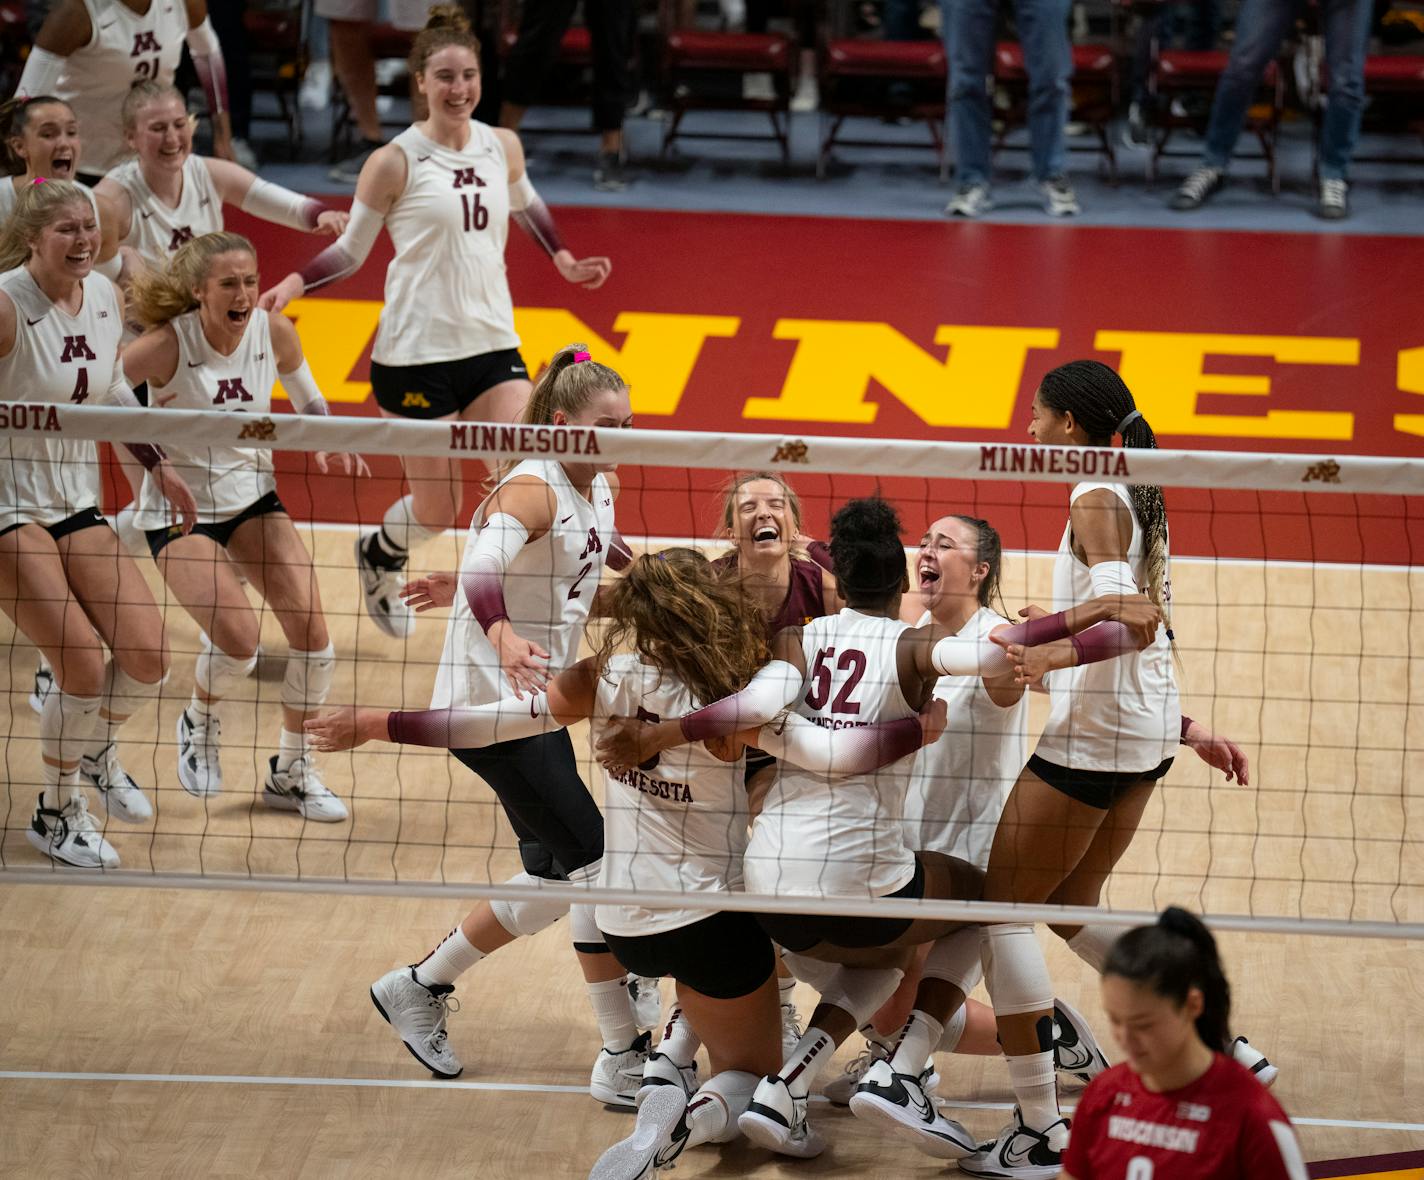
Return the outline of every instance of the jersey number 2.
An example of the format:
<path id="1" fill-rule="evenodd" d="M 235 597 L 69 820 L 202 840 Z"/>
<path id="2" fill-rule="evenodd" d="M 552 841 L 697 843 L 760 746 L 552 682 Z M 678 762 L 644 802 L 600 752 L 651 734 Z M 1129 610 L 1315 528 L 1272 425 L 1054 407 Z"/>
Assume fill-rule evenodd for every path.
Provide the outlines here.
<path id="1" fill-rule="evenodd" d="M 866 672 L 867 662 L 865 654 L 857 649 L 843 649 L 835 663 L 835 669 L 851 673 L 836 695 L 830 709 L 832 713 L 856 714 L 860 713 L 860 704 L 850 698 Z M 814 659 L 811 674 L 811 686 L 805 698 L 806 704 L 813 709 L 822 709 L 829 699 L 833 676 L 829 662 L 836 652 L 834 647 L 820 650 Z"/>
<path id="2" fill-rule="evenodd" d="M 592 562 L 586 562 L 578 573 L 567 594 L 567 600 L 573 600 L 582 597 L 578 588 L 584 577 L 588 575 L 592 568 Z"/>

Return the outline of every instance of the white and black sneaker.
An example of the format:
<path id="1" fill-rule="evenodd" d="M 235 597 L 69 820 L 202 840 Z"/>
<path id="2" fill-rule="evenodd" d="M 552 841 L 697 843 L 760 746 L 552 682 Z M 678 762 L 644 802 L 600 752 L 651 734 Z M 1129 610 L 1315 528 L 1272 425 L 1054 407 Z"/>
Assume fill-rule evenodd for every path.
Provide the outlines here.
<path id="1" fill-rule="evenodd" d="M 269 767 L 262 795 L 263 802 L 274 809 L 300 812 L 304 819 L 320 822 L 339 822 L 348 818 L 348 810 L 342 802 L 322 781 L 316 768 L 306 756 L 298 757 L 284 770 L 278 770 L 276 755 L 269 758 Z"/>
<path id="2" fill-rule="evenodd" d="M 661 1088 L 650 1093 L 639 1106 L 634 1129 L 629 1136 L 605 1150 L 589 1172 L 589 1180 L 647 1180 L 663 1168 L 670 1167 L 681 1154 L 689 1137 L 686 1096 L 678 1090 Z"/>
<path id="3" fill-rule="evenodd" d="M 936 1108 L 931 1094 L 922 1087 L 922 1078 L 894 1072 L 889 1060 L 880 1060 L 872 1065 L 850 1099 L 849 1106 L 854 1115 L 879 1124 L 909 1142 L 926 1154 L 939 1159 L 960 1159 L 975 1153 L 978 1144 L 961 1124 L 943 1117 Z"/>
<path id="4" fill-rule="evenodd" d="M 981 182 L 961 185 L 947 205 L 945 211 L 946 216 L 955 216 L 973 219 L 978 217 L 994 208 L 989 184 Z"/>
<path id="5" fill-rule="evenodd" d="M 1059 175 L 1048 179 L 1040 183 L 1039 187 L 1044 203 L 1045 210 L 1050 216 L 1065 217 L 1078 215 L 1081 211 L 1074 189 L 1065 176 Z"/>
<path id="6" fill-rule="evenodd" d="M 679 1066 L 667 1055 L 653 1050 L 647 1057 L 642 1073 L 641 1086 L 636 1097 L 636 1103 L 640 1106 L 651 1091 L 658 1088 L 672 1088 L 678 1090 L 688 1099 L 699 1089 L 698 1068 L 695 1061 L 687 1066 Z"/>
<path id="7" fill-rule="evenodd" d="M 846 1065 L 842 1075 L 827 1083 L 822 1090 L 824 1097 L 834 1105 L 844 1106 L 848 1105 L 857 1088 L 873 1065 L 889 1058 L 890 1048 L 876 1041 L 867 1040 L 865 1048 Z M 783 1060 L 791 1055 L 789 1051 L 783 1054 Z"/>
<path id="8" fill-rule="evenodd" d="M 807 1116 L 808 1097 L 793 1097 L 786 1082 L 780 1076 L 767 1076 L 758 1084 L 749 1107 L 738 1119 L 738 1127 L 746 1137 L 754 1143 L 778 1153 L 797 1158 L 814 1158 L 824 1151 L 826 1144 L 822 1135 L 810 1126 Z"/>
<path id="9" fill-rule="evenodd" d="M 447 1079 L 458 1077 L 464 1067 L 448 1045 L 446 1027 L 449 1010 L 458 1010 L 457 1004 L 452 1008 L 453 985 L 424 985 L 417 980 L 413 966 L 391 970 L 370 986 L 370 996 L 378 1012 L 397 1033 L 410 1053 L 436 1076 Z"/>
<path id="10" fill-rule="evenodd" d="M 28 698 L 31 709 L 37 714 L 42 714 L 46 699 L 55 686 L 54 676 L 51 667 L 43 660 L 37 665 L 34 675 L 32 690 Z"/>
<path id="11" fill-rule="evenodd" d="M 111 742 L 96 756 L 81 756 L 79 771 L 81 779 L 98 792 L 107 813 L 116 819 L 129 823 L 141 823 L 153 817 L 153 809 L 140 787 L 124 769 L 119 761 L 116 744 Z"/>
<path id="12" fill-rule="evenodd" d="M 26 834 L 32 846 L 56 862 L 70 867 L 116 869 L 120 862 L 116 850 L 105 840 L 93 818 L 88 812 L 85 797 L 76 795 L 60 810 L 44 808 L 42 793 Z"/>
<path id="13" fill-rule="evenodd" d="M 957 1162 L 960 1170 L 971 1175 L 1009 1180 L 1056 1180 L 1062 1169 L 1062 1153 L 1068 1142 L 1069 1121 L 1062 1117 L 1041 1131 L 1025 1126 L 1019 1109 L 1015 1108 L 1013 1121 L 1004 1128 L 995 1139 L 982 1144 L 974 1154 Z"/>
<path id="14" fill-rule="evenodd" d="M 1315 212 L 1318 217 L 1328 220 L 1339 220 L 1347 218 L 1349 214 L 1348 197 L 1348 182 L 1341 178 L 1324 178 L 1319 183 L 1317 204 Z"/>
<path id="15" fill-rule="evenodd" d="M 609 1106 L 633 1109 L 637 1106 L 639 1092 L 643 1084 L 644 1069 L 649 1057 L 651 1037 L 645 1032 L 639 1035 L 626 1050 L 616 1051 L 603 1048 L 596 1059 L 590 1077 L 589 1092 L 594 1099 Z"/>
<path id="16" fill-rule="evenodd" d="M 661 1021 L 662 1001 L 659 978 L 645 977 L 630 975 L 628 979 L 628 989 L 633 1006 L 635 1021 L 639 1029 L 652 1029 L 658 1027 Z"/>
<path id="17" fill-rule="evenodd" d="M 783 1046 L 783 1060 L 789 1057 L 801 1040 L 804 1034 L 804 1030 L 801 1025 L 798 1011 L 793 1000 L 780 1003 L 781 1019 L 781 1031 Z"/>
<path id="18" fill-rule="evenodd" d="M 379 629 L 393 638 L 407 638 L 414 632 L 415 615 L 400 596 L 405 583 L 403 562 L 380 561 L 372 551 L 378 543 L 374 532 L 357 537 L 355 549 L 356 562 L 367 613 Z"/>
<path id="19" fill-rule="evenodd" d="M 1180 211 L 1188 211 L 1197 209 L 1211 196 L 1224 186 L 1224 174 L 1217 169 L 1203 166 L 1193 171 L 1180 186 L 1169 202 L 1170 208 Z"/>
<path id="20" fill-rule="evenodd" d="M 180 714 L 177 724 L 178 756 L 177 771 L 180 784 L 187 793 L 201 798 L 216 795 L 222 790 L 222 774 L 220 760 L 220 723 L 216 714 L 210 712 L 206 722 L 197 719 L 186 707 Z"/>
<path id="21" fill-rule="evenodd" d="M 1110 1067 L 1090 1027 L 1081 1014 L 1065 1001 L 1056 998 L 1054 1009 L 1055 1032 L 1054 1053 L 1055 1070 L 1063 1078 L 1072 1078 L 1085 1084 Z"/>
<path id="22" fill-rule="evenodd" d="M 1228 1056 L 1251 1071 L 1264 1086 L 1270 1087 L 1278 1077 L 1279 1071 L 1260 1051 L 1251 1046 L 1246 1037 L 1236 1037 L 1229 1048 Z"/>

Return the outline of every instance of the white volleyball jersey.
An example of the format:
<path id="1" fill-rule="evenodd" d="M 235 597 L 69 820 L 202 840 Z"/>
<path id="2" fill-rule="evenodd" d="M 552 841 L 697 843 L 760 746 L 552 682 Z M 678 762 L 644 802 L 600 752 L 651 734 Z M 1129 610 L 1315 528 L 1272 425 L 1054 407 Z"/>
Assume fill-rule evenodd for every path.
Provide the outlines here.
<path id="1" fill-rule="evenodd" d="M 172 380 L 155 392 L 172 398 L 165 408 L 215 410 L 259 416 L 271 413 L 271 390 L 278 376 L 267 312 L 258 312 L 250 317 L 241 341 L 230 357 L 219 353 L 206 339 L 196 309 L 171 320 L 178 342 L 178 363 Z M 194 494 L 200 523 L 217 523 L 232 518 L 275 488 L 272 453 L 269 449 L 222 446 L 189 448 L 165 444 L 165 451 Z M 142 529 L 158 529 L 169 525 L 169 508 L 150 477 L 144 476 L 135 523 Z"/>
<path id="2" fill-rule="evenodd" d="M 469 141 L 462 151 L 435 144 L 412 125 L 392 141 L 406 156 L 407 176 L 405 189 L 384 220 L 396 252 L 386 275 L 384 301 L 371 358 L 382 365 L 405 366 L 453 360 L 519 347 L 504 259 L 509 217 L 508 165 L 502 145 L 490 127 L 471 120 Z"/>
<path id="3" fill-rule="evenodd" d="M 221 199 L 206 165 L 201 157 L 191 154 L 183 164 L 181 193 L 177 207 L 171 207 L 155 195 L 143 176 L 139 161 L 135 158 L 120 164 L 108 176 L 125 189 L 131 202 L 132 216 L 129 234 L 120 243 L 136 250 L 145 262 L 156 269 L 162 268 L 184 243 L 207 233 L 221 231 L 224 227 Z"/>
<path id="4" fill-rule="evenodd" d="M 740 891 L 747 824 L 744 759 L 722 762 L 699 741 L 662 752 L 650 769 L 635 768 L 616 776 L 605 771 L 605 849 L 599 881 L 600 887 L 694 893 Z M 597 684 L 595 710 L 590 731 L 591 748 L 596 745 L 610 716 L 636 716 L 651 720 L 684 715 L 702 704 L 684 685 L 629 653 L 610 658 Z M 613 935 L 638 936 L 676 929 L 704 919 L 708 911 L 599 904 L 595 911 L 599 929 Z"/>
<path id="5" fill-rule="evenodd" d="M 18 201 L 19 193 L 15 186 L 15 178 L 5 178 L 0 184 L 0 224 L 7 220 Z M 89 186 L 77 181 L 75 183 L 88 199 L 95 215 L 96 221 L 100 221 L 100 212 L 95 195 Z M 23 186 L 33 182 L 21 181 Z"/>
<path id="6" fill-rule="evenodd" d="M 922 748 L 914 757 L 905 804 L 905 836 L 915 851 L 937 851 L 961 858 L 985 868 L 1003 805 L 1027 759 L 1028 692 L 1007 709 L 994 703 L 979 676 L 944 676 L 937 683 L 934 696 L 947 702 L 946 730 L 935 743 Z M 956 634 L 966 637 L 983 638 L 1006 620 L 989 608 L 981 607 Z M 919 625 L 933 622 L 927 611 Z"/>
<path id="7" fill-rule="evenodd" d="M 90 42 L 67 58 L 54 93 L 68 102 L 78 118 L 83 137 L 82 167 L 89 173 L 106 173 L 129 152 L 122 135 L 121 111 L 124 99 L 134 82 L 152 80 L 171 82 L 180 60 L 189 24 L 184 0 L 149 0 L 147 12 L 140 15 L 118 0 L 83 0 L 92 27 Z"/>
<path id="8" fill-rule="evenodd" d="M 905 840 L 902 816 L 911 759 L 904 758 L 869 775 L 829 779 L 781 761 L 760 815 L 753 822 L 744 872 L 750 891 L 802 895 L 885 895 L 906 885 L 914 875 L 915 859 Z M 896 656 L 897 643 L 907 623 L 846 608 L 837 614 L 814 619 L 803 628 L 802 638 L 807 685 L 795 710 L 815 723 L 833 730 L 900 719 L 916 713 L 901 694 Z"/>
<path id="9" fill-rule="evenodd" d="M 118 297 L 112 281 L 92 273 L 83 280 L 83 300 L 79 312 L 72 317 L 47 297 L 24 266 L 0 274 L 0 290 L 14 302 L 16 313 L 15 342 L 10 352 L 0 360 L 0 389 L 6 402 L 37 403 L 33 411 L 11 408 L 7 425 L 24 428 L 26 433 L 0 435 L 0 530 L 22 523 L 53 524 L 99 503 L 100 495 L 96 445 L 92 441 L 65 440 L 46 404 L 98 404 L 106 399 L 115 376 L 122 326 Z"/>
<path id="10" fill-rule="evenodd" d="M 587 500 L 572 486 L 561 464 L 555 461 L 525 460 L 515 466 L 499 484 L 530 475 L 550 485 L 556 496 L 554 523 L 547 533 L 523 546 L 504 575 L 503 595 L 510 622 L 517 634 L 549 652 L 547 668 L 552 676 L 576 661 L 594 593 L 599 585 L 614 526 L 613 494 L 605 477 L 596 475 Z M 463 591 L 457 590 L 436 678 L 431 708 L 446 708 L 487 703 L 515 694 L 498 661 L 496 650 L 473 615 Z M 479 529 L 473 523 L 466 541 L 463 568 L 478 539 Z M 479 522 L 483 509 L 482 503 L 472 518 Z"/>
<path id="11" fill-rule="evenodd" d="M 1052 672 L 1048 678 L 1051 701 L 1050 716 L 1035 751 L 1049 763 L 1071 768 L 1120 773 L 1146 772 L 1174 755 L 1180 736 L 1180 703 L 1166 627 L 1160 625 L 1155 640 L 1147 649 L 1111 659 Z M 1071 519 L 1060 542 L 1053 573 L 1054 610 L 1063 610 L 1095 598 L 1089 567 L 1074 555 Z M 1089 491 L 1106 488 L 1119 498 L 1132 514 L 1132 535 L 1126 561 L 1141 592 L 1147 590 L 1142 532 L 1125 485 L 1106 483 L 1080 483 L 1072 489 L 1070 504 Z M 1164 598 L 1170 606 L 1170 565 L 1163 584 Z"/>

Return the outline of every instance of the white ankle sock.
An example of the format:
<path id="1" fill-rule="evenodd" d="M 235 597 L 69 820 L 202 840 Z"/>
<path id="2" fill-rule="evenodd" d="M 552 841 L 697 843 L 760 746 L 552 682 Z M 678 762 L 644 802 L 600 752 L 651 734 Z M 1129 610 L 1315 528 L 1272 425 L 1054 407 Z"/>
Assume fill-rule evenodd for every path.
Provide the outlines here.
<path id="1" fill-rule="evenodd" d="M 742 1071 L 725 1071 L 714 1076 L 695 1093 L 689 1101 L 686 1116 L 689 1130 L 688 1147 L 708 1142 L 728 1142 L 738 1137 L 737 1119 L 749 1107 L 759 1079 L 756 1075 Z"/>
<path id="2" fill-rule="evenodd" d="M 701 1042 L 680 1008 L 675 1007 L 664 1026 L 661 1038 L 656 1047 L 657 1051 L 668 1057 L 676 1065 L 686 1067 L 692 1063 Z"/>
<path id="3" fill-rule="evenodd" d="M 1062 1116 L 1058 1107 L 1053 1051 L 1007 1057 L 1010 1079 L 1025 1125 L 1036 1130 L 1043 1130 Z"/>
<path id="4" fill-rule="evenodd" d="M 967 1002 L 961 1004 L 945 1025 L 943 1034 L 937 1047 L 937 1051 L 948 1052 L 955 1052 L 961 1040 L 967 1024 Z"/>
<path id="5" fill-rule="evenodd" d="M 39 725 L 44 787 L 41 806 L 58 812 L 74 798 L 84 796 L 79 781 L 79 761 L 91 734 L 98 724 L 100 697 L 85 698 L 67 694 L 56 685 L 45 700 Z M 61 771 L 60 764 L 70 764 L 69 771 Z"/>
<path id="6" fill-rule="evenodd" d="M 891 1066 L 894 1072 L 916 1077 L 922 1072 L 931 1052 L 937 1047 L 944 1033 L 944 1026 L 931 1016 L 921 1010 L 915 1009 L 911 1014 L 902 1032 L 891 1059 Z"/>
<path id="7" fill-rule="evenodd" d="M 1088 925 L 1080 928 L 1077 934 L 1067 940 L 1068 947 L 1085 962 L 1100 974 L 1109 952 L 1122 932 L 1120 928 L 1109 926 L 1098 926 Z"/>
<path id="8" fill-rule="evenodd" d="M 783 1005 L 794 1003 L 794 993 L 797 981 L 794 977 L 778 978 L 779 996 L 779 1002 Z"/>
<path id="9" fill-rule="evenodd" d="M 415 966 L 415 978 L 424 985 L 453 985 L 459 976 L 483 958 L 485 954 L 470 943 L 458 925 L 425 959 Z"/>
<path id="10" fill-rule="evenodd" d="M 285 771 L 297 760 L 308 752 L 308 742 L 304 734 L 293 733 L 283 728 L 280 732 L 276 768 L 278 773 Z"/>
<path id="11" fill-rule="evenodd" d="M 585 984 L 605 1049 L 614 1052 L 626 1051 L 639 1036 L 626 978 Z"/>
<path id="12" fill-rule="evenodd" d="M 789 1055 L 778 1076 L 785 1080 L 793 1097 L 806 1097 L 819 1072 L 829 1063 L 836 1050 L 836 1043 L 830 1035 L 815 1027 L 810 1027 Z"/>
<path id="13" fill-rule="evenodd" d="M 217 702 L 201 700 L 195 690 L 190 699 L 187 710 L 193 722 L 200 724 L 208 724 L 216 714 Z"/>

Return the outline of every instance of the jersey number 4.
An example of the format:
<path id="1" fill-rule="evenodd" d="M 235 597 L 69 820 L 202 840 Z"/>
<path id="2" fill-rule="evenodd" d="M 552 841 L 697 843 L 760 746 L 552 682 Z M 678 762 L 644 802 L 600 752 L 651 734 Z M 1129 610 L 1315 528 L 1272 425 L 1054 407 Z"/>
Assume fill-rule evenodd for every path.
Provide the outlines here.
<path id="1" fill-rule="evenodd" d="M 851 698 L 866 671 L 867 661 L 865 653 L 857 649 L 843 649 L 835 660 L 834 669 L 850 673 L 836 694 L 829 710 L 833 713 L 856 714 L 860 713 L 860 704 Z M 834 646 L 819 650 L 814 659 L 810 675 L 810 686 L 804 702 L 813 709 L 823 709 L 830 699 L 833 677 L 831 659 L 837 655 Z"/>

